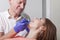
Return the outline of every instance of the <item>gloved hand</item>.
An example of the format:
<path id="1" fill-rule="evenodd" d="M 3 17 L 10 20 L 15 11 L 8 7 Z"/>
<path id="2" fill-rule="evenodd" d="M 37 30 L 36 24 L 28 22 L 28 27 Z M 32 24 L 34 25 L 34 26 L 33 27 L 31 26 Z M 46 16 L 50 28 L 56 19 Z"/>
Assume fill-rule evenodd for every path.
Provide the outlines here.
<path id="1" fill-rule="evenodd" d="M 18 21 L 17 22 L 15 26 L 14 27 L 14 31 L 17 33 L 24 30 L 24 29 L 28 30 L 26 31 L 29 32 L 29 28 L 26 26 L 30 23 L 29 22 L 26 18 L 24 18 Z"/>

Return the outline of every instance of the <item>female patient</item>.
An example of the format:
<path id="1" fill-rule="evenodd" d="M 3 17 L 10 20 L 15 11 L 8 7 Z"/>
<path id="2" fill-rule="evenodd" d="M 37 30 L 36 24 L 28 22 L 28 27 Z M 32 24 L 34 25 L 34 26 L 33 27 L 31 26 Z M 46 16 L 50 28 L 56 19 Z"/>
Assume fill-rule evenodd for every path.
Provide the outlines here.
<path id="1" fill-rule="evenodd" d="M 55 26 L 49 19 L 45 18 L 41 18 L 41 19 L 36 18 L 34 19 L 30 22 L 28 26 L 30 30 L 30 31 L 26 38 L 23 39 L 25 39 L 29 38 L 37 40 L 57 40 L 56 37 L 56 27 Z M 12 31 L 9 31 L 11 32 L 6 35 L 8 36 L 4 36 L 0 39 L 2 40 L 3 39 L 10 38 L 17 33 L 13 30 L 15 29 L 12 29 Z"/>
<path id="2" fill-rule="evenodd" d="M 55 26 L 49 19 L 45 18 L 41 18 L 39 22 L 40 22 L 40 27 L 42 28 L 37 34 L 37 30 L 36 32 L 35 30 L 30 33 L 31 34 L 27 36 L 30 38 L 34 38 L 37 40 L 57 40 L 56 35 L 56 27 Z M 32 26 L 31 25 L 31 27 L 32 27 Z M 30 30 L 31 30 L 31 29 L 30 28 Z M 35 32 L 35 33 L 34 34 L 34 32 Z M 31 37 L 31 36 L 32 36 L 33 37 Z"/>

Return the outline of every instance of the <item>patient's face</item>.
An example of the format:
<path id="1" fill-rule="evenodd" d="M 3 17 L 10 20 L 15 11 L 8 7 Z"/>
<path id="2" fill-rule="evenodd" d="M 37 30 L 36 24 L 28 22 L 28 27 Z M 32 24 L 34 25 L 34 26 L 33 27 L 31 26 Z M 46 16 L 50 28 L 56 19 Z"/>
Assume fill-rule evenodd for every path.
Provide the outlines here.
<path id="1" fill-rule="evenodd" d="M 30 31 L 32 36 L 35 37 L 37 37 L 39 33 L 39 36 L 44 32 L 45 32 L 46 28 L 42 25 L 45 23 L 45 19 L 40 19 L 36 18 L 32 20 L 31 21 L 29 25 Z M 34 35 L 32 35 L 32 34 L 33 34 Z"/>
<path id="2" fill-rule="evenodd" d="M 40 19 L 36 18 L 32 20 L 31 21 L 29 25 L 29 28 L 32 29 L 36 29 L 40 27 L 41 25 L 42 27 L 45 22 L 45 20 L 44 19 Z"/>

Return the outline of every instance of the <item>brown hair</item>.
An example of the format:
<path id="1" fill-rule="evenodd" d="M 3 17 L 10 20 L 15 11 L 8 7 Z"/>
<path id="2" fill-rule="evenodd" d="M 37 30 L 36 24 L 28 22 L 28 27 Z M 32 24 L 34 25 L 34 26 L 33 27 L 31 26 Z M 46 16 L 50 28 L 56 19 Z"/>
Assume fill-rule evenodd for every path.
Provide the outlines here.
<path id="1" fill-rule="evenodd" d="M 37 35 L 37 40 L 57 40 L 56 33 L 56 28 L 54 24 L 47 18 L 45 18 L 44 28 L 45 26 L 46 28 L 46 29 L 40 36 L 40 33 L 38 37 Z"/>

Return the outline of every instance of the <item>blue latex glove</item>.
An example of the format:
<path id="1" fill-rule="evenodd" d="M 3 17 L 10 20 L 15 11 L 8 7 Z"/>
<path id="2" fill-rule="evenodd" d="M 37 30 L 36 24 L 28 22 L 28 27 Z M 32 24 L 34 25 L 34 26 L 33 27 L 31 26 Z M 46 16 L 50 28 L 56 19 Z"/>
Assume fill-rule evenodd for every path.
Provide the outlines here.
<path id="1" fill-rule="evenodd" d="M 24 30 L 24 29 L 28 30 L 26 31 L 29 32 L 29 28 L 26 26 L 30 23 L 29 22 L 26 18 L 24 18 L 18 21 L 17 22 L 14 28 L 14 31 L 17 33 Z"/>
<path id="2" fill-rule="evenodd" d="M 26 27 L 26 31 L 29 32 L 30 31 L 28 27 Z"/>

